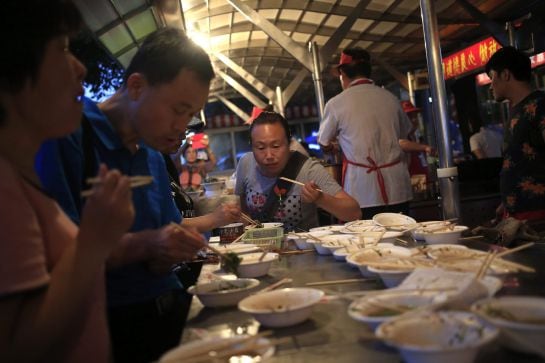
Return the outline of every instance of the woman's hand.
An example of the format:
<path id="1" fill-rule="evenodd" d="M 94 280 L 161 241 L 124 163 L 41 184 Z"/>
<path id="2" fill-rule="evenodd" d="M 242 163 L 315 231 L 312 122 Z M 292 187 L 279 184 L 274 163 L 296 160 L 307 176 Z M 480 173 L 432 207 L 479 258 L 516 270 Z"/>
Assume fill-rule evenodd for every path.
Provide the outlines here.
<path id="1" fill-rule="evenodd" d="M 308 203 L 316 203 L 323 196 L 322 192 L 318 190 L 319 186 L 313 181 L 311 181 L 306 183 L 305 184 L 301 189 L 302 191 L 301 195 L 303 202 Z"/>

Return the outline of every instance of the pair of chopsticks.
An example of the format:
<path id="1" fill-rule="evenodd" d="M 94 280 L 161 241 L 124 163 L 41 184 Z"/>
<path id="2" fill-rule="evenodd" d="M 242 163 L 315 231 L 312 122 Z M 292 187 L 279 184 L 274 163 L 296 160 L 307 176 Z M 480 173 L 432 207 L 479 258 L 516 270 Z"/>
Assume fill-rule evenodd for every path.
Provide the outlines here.
<path id="1" fill-rule="evenodd" d="M 279 179 L 289 182 L 290 182 L 297 185 L 304 186 L 305 184 L 296 180 L 291 179 L 289 178 L 283 177 L 279 177 Z M 314 190 L 317 190 L 315 191 L 323 192 L 323 190 L 319 188 L 318 188 Z"/>
<path id="2" fill-rule="evenodd" d="M 534 245 L 536 243 L 532 242 L 531 242 L 524 244 L 514 248 L 503 251 L 498 253 L 496 257 L 502 257 L 522 250 L 530 247 Z"/>
<path id="3" fill-rule="evenodd" d="M 248 215 L 242 212 L 241 211 L 241 216 L 244 220 L 253 225 L 257 225 L 259 223 L 253 219 Z"/>
<path id="4" fill-rule="evenodd" d="M 130 187 L 133 188 L 144 186 L 153 183 L 153 176 L 149 175 L 144 175 L 142 176 L 132 176 L 129 178 L 130 182 Z M 89 185 L 99 184 L 103 182 L 100 177 L 87 178 L 86 181 Z M 89 189 L 81 192 L 81 197 L 88 197 L 90 196 L 95 192 L 91 189 Z"/>
<path id="5" fill-rule="evenodd" d="M 480 280 L 485 276 L 487 271 L 496 257 L 498 253 L 497 251 L 489 251 L 485 257 L 479 269 L 476 274 L 475 278 L 476 280 Z"/>
<path id="6" fill-rule="evenodd" d="M 284 278 L 280 280 L 258 291 L 257 294 L 265 292 L 271 291 L 285 284 L 288 284 L 293 282 L 293 279 L 289 278 Z"/>
<path id="7" fill-rule="evenodd" d="M 490 252 L 486 255 L 484 260 L 481 266 L 476 275 L 476 279 L 481 279 L 485 276 L 486 272 L 492 263 L 495 258 L 500 258 L 513 253 L 526 249 L 534 245 L 534 242 L 530 242 L 523 245 L 510 249 L 503 251 L 498 253 L 498 251 Z M 509 261 L 504 261 L 507 262 Z"/>

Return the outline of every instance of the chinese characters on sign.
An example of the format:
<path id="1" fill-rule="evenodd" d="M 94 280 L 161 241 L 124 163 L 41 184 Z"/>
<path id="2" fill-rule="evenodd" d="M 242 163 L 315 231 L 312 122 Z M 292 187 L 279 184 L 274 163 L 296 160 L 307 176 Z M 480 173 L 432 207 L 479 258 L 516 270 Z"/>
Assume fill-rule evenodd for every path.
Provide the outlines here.
<path id="1" fill-rule="evenodd" d="M 490 58 L 501 46 L 492 36 L 469 47 L 444 58 L 443 61 L 443 72 L 445 80 L 485 66 Z"/>

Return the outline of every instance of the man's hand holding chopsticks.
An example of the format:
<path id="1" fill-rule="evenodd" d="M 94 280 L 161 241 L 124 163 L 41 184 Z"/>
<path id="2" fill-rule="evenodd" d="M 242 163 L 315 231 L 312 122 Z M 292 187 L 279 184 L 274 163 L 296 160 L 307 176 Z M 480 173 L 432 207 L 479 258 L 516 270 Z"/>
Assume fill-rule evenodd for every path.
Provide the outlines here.
<path id="1" fill-rule="evenodd" d="M 153 237 L 150 241 L 148 248 L 151 256 L 149 263 L 150 269 L 157 273 L 167 273 L 174 264 L 190 260 L 195 256 L 197 252 L 205 246 L 205 241 L 202 235 L 195 228 L 182 226 L 178 224 L 172 223 L 157 230 L 150 231 Z"/>

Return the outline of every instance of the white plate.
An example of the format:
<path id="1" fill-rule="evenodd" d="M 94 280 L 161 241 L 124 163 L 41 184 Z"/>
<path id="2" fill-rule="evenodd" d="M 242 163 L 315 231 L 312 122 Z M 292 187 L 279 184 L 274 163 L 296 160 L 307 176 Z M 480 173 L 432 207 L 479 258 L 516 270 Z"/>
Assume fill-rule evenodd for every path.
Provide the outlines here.
<path id="1" fill-rule="evenodd" d="M 232 342 L 233 348 L 237 348 L 237 342 L 248 337 L 245 335 L 241 335 L 225 338 L 215 337 L 198 340 L 183 344 L 167 352 L 160 358 L 159 363 L 174 362 L 182 362 L 187 360 L 195 354 L 206 353 L 224 345 L 227 342 Z M 244 362 L 259 362 L 273 356 L 275 349 L 266 338 L 261 338 L 257 340 L 258 346 L 257 352 L 260 356 L 254 359 L 244 360 Z M 260 345 L 263 348 L 259 348 Z"/>
<path id="2" fill-rule="evenodd" d="M 416 220 L 408 216 L 404 215 L 400 213 L 380 213 L 373 216 L 374 223 L 380 226 L 385 227 L 404 227 L 416 224 Z"/>

